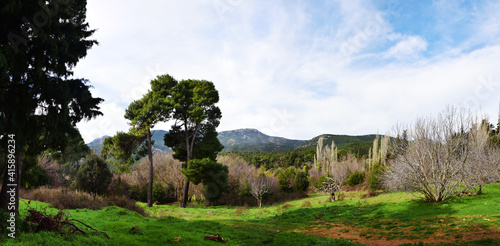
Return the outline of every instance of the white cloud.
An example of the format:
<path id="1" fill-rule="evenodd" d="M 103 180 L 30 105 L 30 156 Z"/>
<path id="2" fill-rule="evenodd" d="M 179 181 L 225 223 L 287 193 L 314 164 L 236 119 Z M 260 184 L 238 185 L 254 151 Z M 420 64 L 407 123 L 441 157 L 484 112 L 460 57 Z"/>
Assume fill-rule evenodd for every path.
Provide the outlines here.
<path id="1" fill-rule="evenodd" d="M 123 131 L 127 133 L 129 126 L 124 118 L 125 110 L 121 108 L 121 107 L 114 103 L 103 103 L 100 105 L 103 116 L 99 116 L 92 120 L 88 121 L 83 121 L 77 124 L 77 128 L 78 128 L 83 138 L 86 143 L 90 142 L 96 138 L 101 137 L 105 135 L 112 136 L 118 131 Z"/>
<path id="2" fill-rule="evenodd" d="M 385 58 L 394 58 L 399 60 L 412 59 L 418 57 L 420 53 L 426 50 L 428 44 L 422 37 L 418 36 L 409 36 L 401 38 L 403 39 L 393 46 L 384 54 Z"/>
<path id="3" fill-rule="evenodd" d="M 265 1 L 142 1 L 140 5 L 131 1 L 105 1 L 89 0 L 88 17 L 91 27 L 99 29 L 95 37 L 100 42 L 75 69 L 75 76 L 88 78 L 94 87 L 93 94 L 106 100 L 102 107 L 104 117 L 77 124 L 87 142 L 100 135 L 113 135 L 117 130 L 125 131 L 129 128 L 123 116 L 125 108 L 149 89 L 149 81 L 157 75 L 168 73 L 178 79 L 206 79 L 214 82 L 220 94 L 219 106 L 223 116 L 218 130 L 230 130 L 240 128 L 257 128 L 269 134 L 291 138 L 307 139 L 323 133 L 355 134 L 386 133 L 396 121 L 412 121 L 416 116 L 441 111 L 446 104 L 467 104 L 496 116 L 500 88 L 494 85 L 485 88 L 482 77 L 495 81 L 499 80 L 500 47 L 498 43 L 466 53 L 459 49 L 454 54 L 443 53 L 431 58 L 423 55 L 432 42 L 416 34 L 395 33 L 383 12 L 377 9 L 368 1 L 330 1 L 323 3 L 299 2 L 295 4 Z M 353 65 L 353 61 L 365 61 L 366 56 L 371 58 L 369 66 Z M 169 123 L 159 124 L 157 128 L 168 130 Z M 388 64 L 386 58 L 395 59 Z"/>

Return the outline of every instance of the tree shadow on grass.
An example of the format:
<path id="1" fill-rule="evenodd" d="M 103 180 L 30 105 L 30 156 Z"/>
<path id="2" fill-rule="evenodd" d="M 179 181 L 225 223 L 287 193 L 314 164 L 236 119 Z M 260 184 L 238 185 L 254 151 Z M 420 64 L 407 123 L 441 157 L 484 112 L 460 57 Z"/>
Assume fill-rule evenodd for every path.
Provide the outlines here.
<path id="1" fill-rule="evenodd" d="M 457 213 L 457 211 L 454 207 L 447 203 L 436 203 L 428 202 L 422 199 L 417 200 L 394 204 L 385 204 L 384 208 L 384 212 L 387 217 L 397 219 L 401 221 L 407 221 L 425 219 L 433 218 L 448 215 L 452 215 Z"/>

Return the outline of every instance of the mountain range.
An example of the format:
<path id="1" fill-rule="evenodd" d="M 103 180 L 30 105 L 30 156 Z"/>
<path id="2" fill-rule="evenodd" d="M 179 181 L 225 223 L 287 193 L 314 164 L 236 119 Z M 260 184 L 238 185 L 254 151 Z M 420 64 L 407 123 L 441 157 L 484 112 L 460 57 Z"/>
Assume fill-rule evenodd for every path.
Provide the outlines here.
<path id="1" fill-rule="evenodd" d="M 340 150 L 341 147 L 356 143 L 366 143 L 371 142 L 375 139 L 376 135 L 373 134 L 369 135 L 355 136 L 343 135 L 323 134 L 315 137 L 309 140 L 294 140 L 281 137 L 269 136 L 255 129 L 236 129 L 238 130 L 224 131 L 219 132 L 218 137 L 219 140 L 224 147 L 223 152 L 236 151 L 290 151 L 295 149 L 315 147 L 320 137 L 324 137 L 324 144 L 330 144 L 333 140 Z M 167 131 L 161 130 L 155 130 L 152 136 L 154 151 L 159 151 L 168 152 L 172 150 L 164 144 L 163 137 Z M 98 153 L 100 153 L 105 138 L 110 136 L 103 136 L 103 137 L 95 139 L 86 145 Z"/>

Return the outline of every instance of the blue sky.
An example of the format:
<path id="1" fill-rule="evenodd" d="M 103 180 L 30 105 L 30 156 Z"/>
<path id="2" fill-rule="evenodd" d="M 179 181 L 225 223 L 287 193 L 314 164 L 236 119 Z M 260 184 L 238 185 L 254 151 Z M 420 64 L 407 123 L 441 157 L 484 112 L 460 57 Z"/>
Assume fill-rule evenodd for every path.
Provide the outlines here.
<path id="1" fill-rule="evenodd" d="M 213 81 L 220 94 L 219 106 L 223 114 L 219 131 L 243 128 L 256 128 L 269 135 L 300 139 L 308 139 L 324 133 L 359 135 L 377 133 L 389 133 L 397 122 L 409 123 L 419 116 L 436 115 L 448 105 L 463 106 L 482 115 L 487 115 L 492 122 L 497 122 L 500 96 L 500 1 L 380 1 L 275 1 L 211 0 L 171 1 L 148 0 L 142 1 L 88 0 L 88 22 L 92 28 L 98 29 L 94 36 L 99 42 L 75 68 L 75 76 L 89 78 L 95 95 L 106 99 L 102 106 L 103 116 L 77 125 L 86 141 L 105 135 L 112 135 L 119 131 L 127 131 L 129 126 L 123 116 L 125 110 L 132 101 L 140 98 L 149 88 L 149 81 L 158 75 L 167 73 L 178 79 L 203 79 Z M 157 129 L 170 129 L 170 122 L 158 125 Z"/>

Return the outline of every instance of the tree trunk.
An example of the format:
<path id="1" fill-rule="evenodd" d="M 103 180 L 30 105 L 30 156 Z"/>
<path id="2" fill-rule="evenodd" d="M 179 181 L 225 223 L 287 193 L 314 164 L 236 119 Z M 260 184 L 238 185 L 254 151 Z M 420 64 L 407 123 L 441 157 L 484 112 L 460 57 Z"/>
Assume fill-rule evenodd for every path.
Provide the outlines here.
<path id="1" fill-rule="evenodd" d="M 151 132 L 148 128 L 147 137 L 148 157 L 149 158 L 150 166 L 149 178 L 148 197 L 148 202 L 147 206 L 150 207 L 152 207 L 153 203 L 152 192 L 153 194 L 153 178 L 154 180 L 153 171 L 153 161 L 152 156 L 151 137 Z"/>
<path id="2" fill-rule="evenodd" d="M 186 208 L 187 204 L 188 196 L 189 198 L 188 194 L 190 182 L 186 179 L 184 186 L 183 197 L 181 206 L 182 208 Z"/>
<path id="3" fill-rule="evenodd" d="M 186 162 L 186 168 L 188 164 L 192 156 L 192 152 L 191 145 L 190 146 L 188 131 L 186 123 L 185 123 L 184 127 L 185 131 L 186 151 L 187 155 Z M 189 193 L 189 186 L 190 182 L 189 182 L 186 177 L 184 188 L 183 197 L 181 205 L 182 208 L 186 208 L 187 204 L 187 201 L 189 196 L 188 191 Z M 194 136 L 193 138 L 193 143 L 194 141 Z M 186 118 L 185 121 L 186 122 L 187 122 Z"/>
<path id="4" fill-rule="evenodd" d="M 481 195 L 483 191 L 483 186 L 481 185 L 479 185 L 479 189 L 476 191 L 474 195 Z"/>

